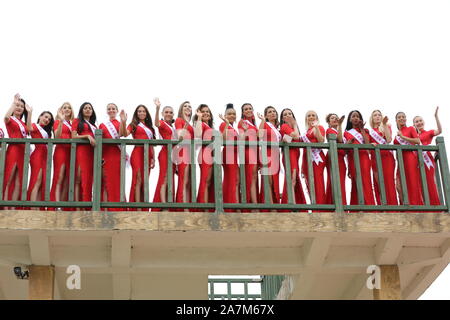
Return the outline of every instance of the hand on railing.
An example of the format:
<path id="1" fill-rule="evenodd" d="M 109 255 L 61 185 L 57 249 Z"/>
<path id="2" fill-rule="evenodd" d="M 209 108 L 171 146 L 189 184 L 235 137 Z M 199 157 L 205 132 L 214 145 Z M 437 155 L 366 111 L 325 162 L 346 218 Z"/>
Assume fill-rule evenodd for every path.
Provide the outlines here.
<path id="1" fill-rule="evenodd" d="M 89 141 L 91 145 L 91 146 L 95 147 L 96 146 L 96 142 L 94 137 L 90 136 L 88 136 Z"/>

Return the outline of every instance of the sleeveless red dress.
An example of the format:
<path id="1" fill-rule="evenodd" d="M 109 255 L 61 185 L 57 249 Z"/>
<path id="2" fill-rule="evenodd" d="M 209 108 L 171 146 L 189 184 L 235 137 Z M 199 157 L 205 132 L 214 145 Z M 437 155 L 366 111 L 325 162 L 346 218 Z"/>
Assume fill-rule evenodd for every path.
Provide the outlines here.
<path id="1" fill-rule="evenodd" d="M 253 172 L 254 168 L 258 166 L 258 146 L 245 146 L 245 166 L 246 188 L 246 197 L 247 203 L 251 203 L 251 182 L 253 178 Z M 240 133 L 245 135 L 245 141 L 250 141 L 257 142 L 258 140 L 257 136 L 258 130 L 256 126 L 248 120 L 239 121 L 238 127 Z M 248 127 L 249 128 L 246 133 L 242 124 L 243 121 L 245 121 Z M 259 190 L 258 183 L 258 177 L 256 177 L 256 190 Z M 256 173 L 257 176 L 257 170 Z"/>
<path id="2" fill-rule="evenodd" d="M 326 167 L 326 160 L 325 153 L 320 149 L 319 155 L 321 160 L 317 164 L 312 157 L 313 165 L 313 173 L 314 185 L 316 200 L 317 204 L 326 204 L 325 182 L 324 171 Z M 302 169 L 302 173 L 305 178 L 309 192 L 309 183 L 308 170 L 307 153 L 305 148 L 303 151 Z M 314 134 L 314 128 L 310 128 L 306 133 L 306 137 L 308 138 L 311 143 L 318 143 L 318 141 Z M 322 125 L 318 127 L 322 135 L 325 137 L 325 130 Z"/>
<path id="3" fill-rule="evenodd" d="M 22 200 L 21 196 L 24 160 L 25 144 L 9 144 L 7 147 L 5 161 L 4 177 L 3 192 L 4 195 L 3 200 L 12 200 L 12 193 L 15 187 L 15 180 L 12 180 L 8 191 L 8 197 L 5 196 L 6 186 L 9 179 L 12 173 L 14 167 L 16 167 L 17 172 L 19 179 L 19 189 L 20 191 L 18 201 Z M 27 138 L 23 135 L 19 126 L 14 120 L 10 119 L 6 126 L 9 138 Z M 21 120 L 19 120 L 23 126 L 27 135 L 29 133 L 24 122 Z"/>
<path id="4" fill-rule="evenodd" d="M 121 154 L 120 145 L 107 144 L 103 144 L 102 153 L 102 157 L 104 162 L 103 166 L 102 195 L 101 194 L 102 201 L 115 202 L 120 202 L 120 191 L 121 183 L 120 178 Z M 102 132 L 103 139 L 114 139 L 107 127 L 103 122 L 99 127 Z M 119 132 L 120 122 L 114 118 L 111 122 L 117 133 Z M 108 211 L 123 211 L 123 208 L 107 208 Z M 108 199 L 104 199 L 104 190 L 106 189 Z"/>
<path id="5" fill-rule="evenodd" d="M 207 179 L 208 175 L 213 168 L 213 157 L 212 153 L 213 149 L 212 146 L 202 145 L 200 152 L 198 156 L 198 161 L 200 169 L 200 179 L 198 192 L 197 197 L 197 203 L 205 203 L 205 196 L 208 192 L 208 203 L 215 203 L 214 188 L 214 178 L 212 174 L 211 185 L 207 191 Z M 202 122 L 202 141 L 211 141 L 213 136 L 213 130 L 206 122 Z"/>
<path id="6" fill-rule="evenodd" d="M 346 180 L 347 166 L 345 161 L 346 153 L 345 149 L 338 149 L 338 162 L 340 183 L 342 200 L 343 205 L 347 205 L 346 194 Z M 327 177 L 328 175 L 326 190 L 326 204 L 334 204 L 333 196 L 331 180 L 332 179 L 331 170 L 331 160 L 329 152 L 326 157 L 327 161 Z M 328 137 L 331 134 L 335 134 L 337 137 L 338 131 L 332 128 L 328 128 L 326 132 L 327 140 L 329 140 Z"/>
<path id="7" fill-rule="evenodd" d="M 75 175 L 77 175 L 78 167 L 81 170 L 80 197 L 79 201 L 92 201 L 93 172 L 94 148 L 89 144 L 78 144 L 76 150 L 76 168 Z M 91 129 L 89 125 L 85 122 L 83 129 L 79 135 L 89 135 L 95 137 L 94 133 Z M 72 131 L 77 131 L 79 119 L 74 119 L 72 123 Z"/>
<path id="8" fill-rule="evenodd" d="M 289 152 L 291 171 L 291 175 L 294 174 L 294 170 L 296 170 L 296 174 L 295 178 L 296 180 L 296 184 L 294 192 L 294 198 L 295 204 L 306 204 L 306 199 L 304 195 L 302 184 L 300 178 L 299 172 L 299 168 L 300 148 L 289 148 Z M 285 135 L 290 135 L 295 130 L 285 123 L 281 127 L 280 131 L 282 138 Z M 282 196 L 281 203 L 288 203 L 287 186 L 286 182 L 286 178 L 285 178 L 283 191 Z M 283 162 L 286 173 L 286 164 L 284 156 L 284 151 L 283 154 Z M 301 139 L 293 139 L 292 142 L 301 142 Z"/>
<path id="9" fill-rule="evenodd" d="M 430 205 L 441 205 L 438 193 L 436 180 L 435 171 L 436 164 L 433 156 L 431 152 L 427 151 L 426 153 L 431 161 L 432 166 L 428 167 L 425 163 L 425 170 L 428 189 L 429 196 L 430 200 Z M 430 145 L 435 135 L 433 130 L 426 131 L 424 130 L 418 135 L 423 145 Z"/>
<path id="10" fill-rule="evenodd" d="M 176 153 L 177 164 L 178 180 L 178 184 L 176 194 L 176 202 L 181 203 L 183 202 L 183 187 L 184 181 L 190 177 L 190 172 L 185 173 L 186 168 L 190 165 L 190 145 L 184 145 L 180 144 L 177 148 Z M 193 139 L 194 135 L 194 131 L 192 126 L 189 123 L 186 129 L 189 132 L 184 136 L 183 141 L 189 141 Z M 181 118 L 177 118 L 175 122 L 175 130 L 185 129 L 184 128 L 186 121 Z M 191 191 L 187 196 L 187 202 L 191 202 Z M 187 189 L 190 190 L 190 184 Z M 184 175 L 187 174 L 187 176 Z"/>
<path id="11" fill-rule="evenodd" d="M 274 147 L 267 146 L 267 157 L 268 161 L 267 166 L 268 173 L 272 178 L 273 181 L 271 190 L 273 202 L 274 204 L 280 203 L 280 187 L 279 183 L 280 163 L 280 147 Z M 281 135 L 276 127 L 275 129 L 277 132 L 273 131 L 275 130 L 265 121 L 264 126 L 265 133 L 263 137 L 264 141 L 273 142 L 281 142 Z M 261 204 L 265 202 L 263 176 L 261 176 L 260 200 Z"/>
<path id="12" fill-rule="evenodd" d="M 364 198 L 364 205 L 375 205 L 375 201 L 371 177 L 370 171 L 371 169 L 371 162 L 368 150 L 359 150 L 359 155 L 362 183 Z M 352 184 L 350 205 L 358 205 L 357 185 L 356 168 L 354 160 L 354 155 L 353 150 L 348 150 L 348 159 L 349 171 L 351 178 Z M 350 140 L 354 137 L 349 131 L 345 131 L 344 136 L 346 140 Z M 356 139 L 354 139 L 352 144 L 360 144 L 360 142 Z M 361 135 L 361 129 L 356 129 Z M 368 130 L 365 129 L 367 134 L 369 134 Z"/>
<path id="13" fill-rule="evenodd" d="M 141 197 L 141 202 L 144 202 L 144 147 L 142 146 L 136 145 L 133 150 L 130 159 L 132 170 L 132 179 L 130 193 L 129 202 L 136 202 L 135 194 L 136 190 L 136 184 L 138 172 L 140 172 L 141 182 L 141 191 L 140 189 Z M 149 138 L 145 130 L 138 125 L 133 133 L 133 129 L 130 123 L 127 128 L 128 131 L 132 132 L 133 139 L 149 139 Z M 149 163 L 147 175 L 151 174 L 150 173 L 150 164 L 153 157 L 153 151 L 150 145 L 149 147 L 148 162 Z M 154 140 L 154 134 L 152 138 Z"/>
<path id="14" fill-rule="evenodd" d="M 46 168 L 48 151 L 47 145 L 43 144 L 35 144 L 35 148 L 30 157 L 30 162 L 31 172 L 30 179 L 28 187 L 27 200 L 30 200 L 31 193 L 37 182 L 40 171 L 41 173 L 41 198 L 36 201 L 45 201 Z M 34 123 L 32 125 L 33 130 L 31 133 L 31 138 L 36 139 L 45 139 L 45 138 Z"/>
<path id="15" fill-rule="evenodd" d="M 56 144 L 54 151 L 53 158 L 53 176 L 51 189 L 50 196 L 50 201 L 56 201 L 56 188 L 58 179 L 62 167 L 64 164 L 64 172 L 65 180 L 69 184 L 70 172 L 70 156 L 71 144 Z M 59 139 L 72 139 L 71 127 L 72 125 L 69 121 L 67 125 L 63 123 L 62 126 L 61 135 Z M 57 130 L 60 120 L 56 120 L 53 127 L 54 133 Z M 68 200 L 68 190 L 64 198 Z"/>
<path id="16" fill-rule="evenodd" d="M 424 205 L 423 201 L 419 168 L 417 152 L 415 151 L 404 151 L 402 152 L 405 171 L 409 202 L 410 205 Z M 410 128 L 405 126 L 400 129 L 402 133 L 405 137 L 413 138 L 417 138 L 419 137 L 415 128 L 411 126 Z M 393 143 L 398 145 L 400 144 L 396 138 L 395 138 Z M 397 167 L 397 177 L 400 173 L 399 167 Z"/>
<path id="17" fill-rule="evenodd" d="M 223 199 L 224 203 L 239 203 L 239 176 L 238 153 L 238 146 L 224 146 L 222 151 L 223 171 L 224 171 L 222 189 L 223 187 Z M 229 126 L 227 128 L 227 141 L 238 141 L 238 133 L 233 127 Z M 224 132 L 226 123 L 222 122 L 219 129 L 222 134 Z M 225 211 L 229 212 L 234 210 L 226 209 Z"/>
<path id="18" fill-rule="evenodd" d="M 384 183 L 386 194 L 386 205 L 398 205 L 397 193 L 395 183 L 395 165 L 396 167 L 395 159 L 393 153 L 389 150 L 380 150 L 381 159 L 383 172 Z M 374 150 L 371 150 L 371 157 L 372 169 L 373 181 L 374 185 L 375 197 L 377 205 L 381 205 L 380 193 L 381 191 L 380 187 L 378 183 L 378 171 L 376 161 L 376 155 Z M 385 134 L 381 133 L 379 129 L 375 127 L 369 136 L 370 138 L 370 143 L 380 144 L 373 138 L 372 134 L 376 134 L 384 139 L 385 139 Z"/>
<path id="19" fill-rule="evenodd" d="M 165 181 L 168 168 L 168 148 L 165 144 L 161 149 L 158 156 L 159 168 L 159 175 L 157 185 L 155 191 L 153 202 L 156 203 L 161 203 L 161 188 Z M 174 133 L 175 131 L 174 127 L 173 127 L 163 120 L 159 120 L 159 125 L 158 129 L 162 139 L 167 140 L 171 140 L 175 139 Z M 172 195 L 176 194 L 174 193 L 175 188 L 174 179 L 176 168 L 175 164 L 171 160 L 172 166 Z M 152 208 L 151 211 L 160 211 L 160 208 Z M 167 190 L 167 184 L 165 189 Z M 166 198 L 167 196 L 167 191 L 166 192 Z"/>

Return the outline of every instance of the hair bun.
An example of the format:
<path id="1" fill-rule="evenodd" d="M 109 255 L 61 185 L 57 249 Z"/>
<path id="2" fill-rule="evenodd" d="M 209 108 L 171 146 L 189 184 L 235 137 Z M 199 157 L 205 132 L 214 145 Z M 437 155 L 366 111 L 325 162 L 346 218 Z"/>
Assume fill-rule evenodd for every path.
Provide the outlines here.
<path id="1" fill-rule="evenodd" d="M 229 109 L 233 109 L 234 107 L 232 103 L 228 103 L 226 106 L 226 110 Z"/>

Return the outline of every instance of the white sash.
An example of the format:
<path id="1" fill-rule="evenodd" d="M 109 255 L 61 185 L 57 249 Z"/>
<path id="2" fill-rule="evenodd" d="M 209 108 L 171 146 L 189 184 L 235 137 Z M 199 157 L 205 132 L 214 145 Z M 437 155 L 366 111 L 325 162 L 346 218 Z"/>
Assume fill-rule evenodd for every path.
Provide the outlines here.
<path id="1" fill-rule="evenodd" d="M 63 124 L 66 125 L 66 128 L 67 126 L 70 132 L 72 131 L 72 127 L 70 123 L 71 122 L 66 121 L 68 120 L 63 120 Z"/>
<path id="2" fill-rule="evenodd" d="M 23 138 L 27 138 L 27 134 L 25 129 L 20 120 L 17 119 L 13 116 L 11 116 L 10 119 L 11 119 L 17 123 L 23 136 Z"/>
<path id="3" fill-rule="evenodd" d="M 176 140 L 177 138 L 176 130 L 175 129 L 171 123 L 170 125 L 165 121 L 163 120 L 162 122 L 166 125 L 171 129 L 172 133 L 171 139 Z"/>
<path id="4" fill-rule="evenodd" d="M 152 131 L 148 128 L 141 122 L 140 122 L 138 126 L 142 128 L 146 132 L 148 139 L 153 139 L 154 136 L 153 135 Z"/>
<path id="5" fill-rule="evenodd" d="M 331 127 L 328 129 L 331 129 L 334 133 L 334 134 L 338 135 L 338 131 L 335 129 Z"/>
<path id="6" fill-rule="evenodd" d="M 359 133 L 356 129 L 353 129 L 346 131 L 351 134 L 360 144 L 364 144 L 364 139 L 361 133 Z"/>
<path id="7" fill-rule="evenodd" d="M 399 136 L 396 136 L 396 140 L 400 143 L 398 144 L 405 145 L 412 145 L 411 143 L 405 140 Z"/>
<path id="8" fill-rule="evenodd" d="M 40 133 L 44 139 L 48 139 L 49 137 L 48 133 L 37 123 L 36 122 L 36 126 Z"/>
<path id="9" fill-rule="evenodd" d="M 88 121 L 85 120 L 85 121 L 89 126 L 95 138 L 95 131 L 97 128 Z"/>
<path id="10" fill-rule="evenodd" d="M 266 122 L 268 126 L 273 130 L 276 135 L 278 143 L 279 142 L 280 142 L 282 138 L 281 135 L 281 134 L 275 127 L 271 122 Z"/>
<path id="11" fill-rule="evenodd" d="M 112 122 L 108 120 L 104 124 L 110 134 L 113 138 L 114 139 L 120 139 L 120 136 Z M 130 165 L 129 159 L 130 159 L 129 155 L 126 151 L 126 146 L 125 146 L 126 164 L 128 168 Z M 120 145 L 116 145 L 119 150 L 121 151 L 121 149 Z"/>
<path id="12" fill-rule="evenodd" d="M 422 152 L 424 160 L 424 161 L 428 169 L 431 169 L 429 168 L 434 167 L 434 165 L 431 159 L 428 154 L 428 152 L 424 151 Z"/>
<path id="13" fill-rule="evenodd" d="M 369 132 L 372 138 L 379 144 L 387 144 L 387 141 L 381 136 L 373 129 L 372 128 Z"/>
<path id="14" fill-rule="evenodd" d="M 0 127 L 0 138 L 4 138 L 4 133 L 2 129 Z"/>
<path id="15" fill-rule="evenodd" d="M 256 128 L 256 126 L 248 120 L 247 119 L 243 121 L 245 122 L 249 125 Z"/>
<path id="16" fill-rule="evenodd" d="M 315 148 L 311 148 L 313 160 L 316 164 L 317 165 L 321 162 L 323 162 L 323 160 L 320 155 L 321 151 L 322 150 Z M 307 136 L 306 134 L 302 136 L 303 141 L 308 143 L 312 143 L 311 142 Z"/>

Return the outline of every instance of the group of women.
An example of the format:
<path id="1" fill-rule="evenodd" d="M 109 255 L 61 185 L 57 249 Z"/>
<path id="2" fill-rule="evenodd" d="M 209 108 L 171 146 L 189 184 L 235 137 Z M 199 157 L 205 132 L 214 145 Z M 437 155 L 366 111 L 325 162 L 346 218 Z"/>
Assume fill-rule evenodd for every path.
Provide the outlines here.
<path id="1" fill-rule="evenodd" d="M 214 129 L 213 115 L 208 105 L 200 104 L 194 114 L 189 100 L 182 103 L 175 118 L 174 108 L 167 106 L 161 109 L 160 99 L 155 99 L 155 124 L 146 105 L 137 106 L 129 123 L 127 114 L 113 103 L 108 104 L 106 108 L 108 120 L 96 127 L 96 114 L 91 103 L 86 102 L 81 105 L 76 116 L 70 103 L 66 102 L 57 110 L 56 121 L 50 111 L 44 111 L 38 116 L 36 122 L 32 124 L 32 109 L 17 93 L 4 118 L 8 137 L 15 138 L 68 139 L 74 138 L 85 139 L 89 143 L 77 144 L 76 150 L 74 201 L 92 201 L 94 147 L 96 147 L 95 130 L 100 128 L 105 139 L 117 139 L 131 135 L 135 139 L 157 139 L 157 130 L 162 140 L 179 140 L 171 155 L 164 144 L 158 153 L 159 173 L 153 201 L 157 203 L 173 202 L 182 203 L 190 202 L 207 203 L 215 202 L 213 164 L 214 151 L 210 144 L 202 144 L 198 157 L 200 179 L 196 199 L 192 199 L 191 155 L 190 140 L 210 141 L 219 134 L 226 141 L 248 141 L 244 148 L 245 194 L 241 195 L 238 145 L 229 143 L 222 147 L 223 182 L 223 202 L 228 203 L 239 203 L 244 197 L 246 202 L 254 204 L 265 202 L 265 194 L 270 196 L 269 203 L 288 203 L 288 188 L 292 188 L 295 204 L 307 204 L 302 179 L 306 184 L 306 190 L 310 190 L 309 167 L 312 171 L 316 204 L 333 204 L 330 157 L 321 149 L 311 148 L 310 164 L 304 148 L 300 166 L 301 148 L 289 147 L 289 167 L 276 143 L 322 143 L 330 139 L 330 135 L 337 135 L 337 144 L 372 144 L 429 145 L 434 137 L 442 132 L 437 107 L 435 114 L 437 130 L 425 130 L 422 117 L 413 118 L 414 126 L 406 126 L 406 113 L 398 112 L 395 118 L 398 133 L 394 136 L 387 117 L 379 110 L 373 111 L 370 116 L 368 129 L 359 110 L 350 111 L 343 129 L 344 117 L 331 113 L 326 116 L 327 129 L 320 125 L 317 113 L 309 110 L 305 115 L 305 132 L 301 132 L 292 108 L 285 108 L 280 113 L 272 106 L 265 107 L 263 114 L 256 114 L 260 122 L 257 126 L 254 107 L 249 103 L 242 104 L 240 120 L 232 104 L 227 105 L 224 114 L 218 115 L 222 122 L 217 133 Z M 25 144 L 17 143 L 7 145 L 3 186 L 3 200 L 21 200 Z M 103 144 L 102 157 L 102 201 L 120 202 L 120 180 L 121 148 L 115 144 Z M 69 192 L 70 160 L 71 144 L 57 143 L 53 155 L 53 174 L 50 193 L 50 201 L 67 201 Z M 132 179 L 128 202 L 144 202 L 144 178 L 156 165 L 156 151 L 150 144 L 148 155 L 148 172 L 144 172 L 144 147 L 136 144 L 129 159 L 132 170 Z M 30 158 L 31 173 L 28 186 L 27 201 L 44 201 L 48 151 L 46 144 L 36 144 Z M 381 204 L 375 150 L 358 150 L 365 205 Z M 396 205 L 404 203 L 400 180 L 399 167 L 392 151 L 380 150 L 387 205 Z M 403 151 L 403 157 L 409 205 L 424 205 L 419 168 L 418 155 L 416 151 Z M 353 149 L 338 149 L 338 162 L 342 202 L 347 205 L 346 188 L 346 175 L 351 179 L 350 204 L 358 204 L 358 195 L 356 185 L 357 171 Z M 435 177 L 435 163 L 431 152 L 423 152 L 430 203 L 435 206 L 440 204 Z M 174 199 L 168 199 L 168 165 L 172 165 L 174 193 Z M 274 145 L 267 148 L 267 161 L 263 160 L 261 148 L 257 146 L 257 141 L 267 141 Z M 290 171 L 290 184 L 279 180 L 282 176 L 286 177 L 287 167 Z M 262 183 L 262 175 L 268 175 L 267 184 Z M 0 139 L 5 134 L 0 129 Z M 270 188 L 269 192 L 264 192 L 265 187 Z M 177 185 L 173 178 L 177 174 Z"/>

